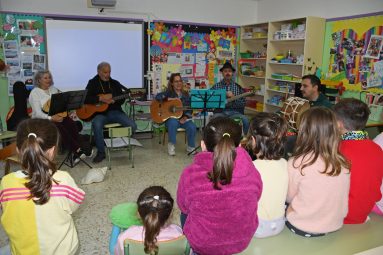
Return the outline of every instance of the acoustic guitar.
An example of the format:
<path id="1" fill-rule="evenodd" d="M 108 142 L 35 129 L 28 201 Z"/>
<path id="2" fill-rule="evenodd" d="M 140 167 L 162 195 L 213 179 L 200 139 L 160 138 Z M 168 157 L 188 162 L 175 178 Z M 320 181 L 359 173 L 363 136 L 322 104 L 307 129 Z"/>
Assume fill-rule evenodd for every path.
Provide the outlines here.
<path id="1" fill-rule="evenodd" d="M 77 115 L 81 120 L 88 121 L 92 118 L 95 113 L 102 112 L 106 111 L 108 109 L 109 105 L 105 103 L 100 103 L 96 104 L 85 104 L 80 108 L 75 111 Z M 129 94 L 125 94 L 118 96 L 112 97 L 112 95 L 110 94 L 103 94 L 97 95 L 107 98 L 111 99 L 115 101 L 121 100 L 123 99 L 130 98 L 130 94 L 128 93 Z"/>
<path id="2" fill-rule="evenodd" d="M 49 112 L 50 107 L 51 103 L 51 99 L 48 99 L 50 100 L 46 100 L 48 101 L 44 104 L 42 109 L 43 111 L 44 112 L 48 114 Z M 60 117 L 64 118 L 68 116 L 68 113 L 66 112 L 62 112 L 60 113 L 54 114 Z"/>
<path id="3" fill-rule="evenodd" d="M 155 100 L 153 100 L 150 106 L 150 111 L 153 122 L 157 123 L 161 123 L 165 121 L 170 118 L 178 118 L 182 117 L 184 109 L 185 110 L 192 109 L 189 107 L 183 107 L 182 102 L 180 99 L 176 98 L 175 99 L 171 98 L 172 99 L 162 101 L 162 102 Z M 251 91 L 235 96 L 234 96 L 226 100 L 226 105 L 235 100 L 248 96 L 252 95 L 256 92 Z"/>

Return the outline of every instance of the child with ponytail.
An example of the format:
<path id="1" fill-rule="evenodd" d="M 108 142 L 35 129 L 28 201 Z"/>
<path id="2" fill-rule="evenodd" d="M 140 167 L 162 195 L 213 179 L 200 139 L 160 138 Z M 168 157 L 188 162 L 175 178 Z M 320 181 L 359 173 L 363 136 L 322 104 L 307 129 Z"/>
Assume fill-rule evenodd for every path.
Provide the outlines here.
<path id="1" fill-rule="evenodd" d="M 144 250 L 146 254 L 154 255 L 157 254 L 159 249 L 158 242 L 175 239 L 183 235 L 180 227 L 174 224 L 168 224 L 168 220 L 171 215 L 174 201 L 169 192 L 161 186 L 152 186 L 145 189 L 139 196 L 137 200 L 138 213 L 143 226 L 137 225 L 131 226 L 125 231 L 120 234 L 114 249 L 114 254 L 119 255 L 124 255 L 124 240 L 127 239 L 144 242 Z"/>
<path id="2" fill-rule="evenodd" d="M 2 209 L 1 223 L 10 240 L 11 254 L 43 254 L 47 255 L 60 254 L 75 254 L 79 245 L 76 229 L 71 215 L 83 201 L 85 193 L 78 187 L 70 175 L 66 172 L 57 170 L 54 161 L 59 138 L 59 133 L 56 127 L 51 121 L 42 119 L 28 119 L 18 124 L 16 143 L 19 156 L 22 166 L 22 170 L 8 174 L 2 179 L 0 187 L 0 201 Z"/>
<path id="3" fill-rule="evenodd" d="M 177 202 L 181 212 L 181 222 L 185 234 L 194 252 L 200 255 L 223 254 L 232 254 L 241 252 L 248 246 L 258 226 L 257 207 L 262 190 L 262 182 L 259 174 L 246 150 L 239 146 L 242 132 L 241 127 L 230 118 L 218 117 L 210 121 L 204 129 L 201 144 L 202 152 L 197 154 L 194 158 L 194 162 L 183 171 L 178 185 Z"/>

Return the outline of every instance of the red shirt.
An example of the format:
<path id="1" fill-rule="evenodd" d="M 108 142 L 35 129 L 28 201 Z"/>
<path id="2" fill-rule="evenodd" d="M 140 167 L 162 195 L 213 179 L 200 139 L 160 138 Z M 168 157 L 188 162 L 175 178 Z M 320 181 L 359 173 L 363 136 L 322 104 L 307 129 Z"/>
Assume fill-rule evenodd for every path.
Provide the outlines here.
<path id="1" fill-rule="evenodd" d="M 380 200 L 382 195 L 380 189 L 382 183 L 383 173 L 383 152 L 381 148 L 371 140 L 367 139 L 363 140 L 346 140 L 341 142 L 340 148 L 341 152 L 351 163 L 351 172 L 350 187 L 348 213 L 344 221 L 345 224 L 357 224 L 364 223 L 368 215 L 371 211 L 376 202 Z"/>

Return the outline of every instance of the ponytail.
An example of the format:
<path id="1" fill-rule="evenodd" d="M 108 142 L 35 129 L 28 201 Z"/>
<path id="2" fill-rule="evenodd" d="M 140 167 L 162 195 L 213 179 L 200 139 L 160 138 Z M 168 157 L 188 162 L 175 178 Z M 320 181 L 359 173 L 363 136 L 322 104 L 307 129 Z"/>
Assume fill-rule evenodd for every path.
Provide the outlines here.
<path id="1" fill-rule="evenodd" d="M 42 205 L 48 202 L 50 198 L 50 191 L 52 187 L 52 182 L 58 183 L 52 177 L 57 170 L 56 164 L 52 161 L 47 153 L 48 150 L 57 146 L 58 138 L 58 132 L 56 127 L 48 120 L 34 119 L 30 119 L 20 123 L 17 132 L 17 145 L 22 167 L 26 172 L 28 181 L 24 186 L 30 190 L 30 199 L 32 199 L 35 204 Z M 29 130 L 30 130 L 36 133 L 29 132 Z"/>
<path id="2" fill-rule="evenodd" d="M 27 170 L 29 182 L 24 185 L 29 189 L 31 194 L 29 198 L 33 198 L 34 203 L 40 205 L 44 204 L 49 201 L 50 196 L 50 192 L 52 185 L 53 180 L 52 176 L 56 171 L 56 165 L 48 158 L 46 154 L 42 149 L 39 143 L 42 143 L 41 139 L 30 135 L 24 143 L 21 149 L 21 153 L 22 157 L 21 160 L 23 168 Z M 51 174 L 49 170 L 53 171 Z"/>
<path id="3" fill-rule="evenodd" d="M 143 223 L 145 231 L 144 248 L 145 253 L 152 255 L 158 255 L 157 236 L 159 235 L 161 226 L 160 225 L 158 211 L 153 210 L 144 217 Z"/>
<path id="4" fill-rule="evenodd" d="M 225 185 L 231 183 L 233 170 L 234 166 L 234 162 L 236 157 L 236 147 L 234 143 L 233 139 L 230 138 L 230 135 L 225 135 L 225 133 L 222 138 L 214 148 L 213 165 L 213 170 L 208 173 L 208 177 L 211 182 L 213 182 L 214 189 L 221 190 L 220 185 Z"/>

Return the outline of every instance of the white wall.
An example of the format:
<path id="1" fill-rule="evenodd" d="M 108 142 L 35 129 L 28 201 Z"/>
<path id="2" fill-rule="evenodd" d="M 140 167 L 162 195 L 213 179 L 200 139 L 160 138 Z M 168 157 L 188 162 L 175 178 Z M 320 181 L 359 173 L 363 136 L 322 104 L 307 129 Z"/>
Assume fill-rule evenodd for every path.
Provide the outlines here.
<path id="1" fill-rule="evenodd" d="M 87 8 L 87 0 L 1 0 L 1 11 L 36 13 L 73 15 L 90 16 L 137 18 L 146 18 L 142 13 L 152 13 L 151 19 L 160 19 L 170 21 L 181 21 L 197 23 L 222 24 L 223 25 L 239 25 L 253 23 L 256 21 L 257 5 L 257 1 L 247 0 L 117 0 L 117 5 L 113 10 L 105 9 L 105 14 L 102 15 L 98 14 L 98 8 Z M 131 13 L 141 13 L 136 15 Z"/>
<path id="2" fill-rule="evenodd" d="M 257 21 L 259 22 L 279 20 L 302 17 L 309 16 L 316 16 L 326 18 L 331 18 L 356 15 L 361 14 L 383 11 L 383 0 L 261 0 L 258 2 L 257 13 Z"/>

